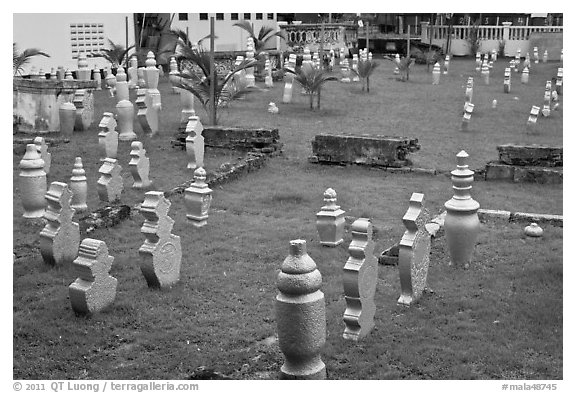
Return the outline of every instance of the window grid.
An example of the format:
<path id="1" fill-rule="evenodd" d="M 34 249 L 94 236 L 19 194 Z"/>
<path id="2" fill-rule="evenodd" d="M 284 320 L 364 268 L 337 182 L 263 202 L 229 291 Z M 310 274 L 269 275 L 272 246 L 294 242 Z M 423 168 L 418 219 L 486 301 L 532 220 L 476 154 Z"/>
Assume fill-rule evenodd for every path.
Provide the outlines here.
<path id="1" fill-rule="evenodd" d="M 98 53 L 105 48 L 104 23 L 71 23 L 70 26 L 71 50 L 72 58 L 77 59 L 80 52 L 85 52 L 87 57 L 93 57 L 92 53 Z"/>

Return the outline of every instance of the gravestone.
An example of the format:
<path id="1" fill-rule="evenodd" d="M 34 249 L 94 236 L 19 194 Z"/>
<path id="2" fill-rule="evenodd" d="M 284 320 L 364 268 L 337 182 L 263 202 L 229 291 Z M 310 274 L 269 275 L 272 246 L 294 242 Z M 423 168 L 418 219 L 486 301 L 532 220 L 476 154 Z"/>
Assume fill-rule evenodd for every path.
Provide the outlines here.
<path id="1" fill-rule="evenodd" d="M 358 58 L 358 54 L 353 54 L 352 63 L 352 70 L 357 71 L 358 69 L 358 63 L 359 59 Z M 359 74 L 353 73 L 352 82 L 359 82 L 360 80 L 360 79 L 358 75 Z"/>
<path id="2" fill-rule="evenodd" d="M 290 253 L 281 266 L 281 270 L 277 278 L 278 295 L 276 296 L 275 311 L 279 346 L 285 359 L 280 371 L 282 379 L 326 379 L 326 368 L 321 358 L 320 352 L 326 341 L 326 316 L 324 295 L 321 290 L 322 278 L 321 274 L 312 258 L 306 253 L 306 240 L 291 240 L 290 245 Z"/>
<path id="3" fill-rule="evenodd" d="M 138 88 L 138 60 L 136 56 L 132 56 L 130 59 L 129 63 L 128 74 L 128 88 L 130 89 L 134 89 Z"/>
<path id="4" fill-rule="evenodd" d="M 242 70 L 238 72 L 233 75 L 233 79 L 235 82 L 237 86 L 244 86 L 247 84 L 246 79 L 246 73 L 245 69 L 242 69 Z M 234 67 L 236 68 L 242 64 L 244 60 L 244 56 L 238 55 L 235 60 Z"/>
<path id="5" fill-rule="evenodd" d="M 207 223 L 208 213 L 212 198 L 212 191 L 205 182 L 206 178 L 206 171 L 201 166 L 194 171 L 194 182 L 189 187 L 185 189 L 185 203 L 187 212 L 186 215 L 188 219 L 192 221 L 192 225 L 197 228 L 205 226 Z"/>
<path id="6" fill-rule="evenodd" d="M 74 80 L 74 78 L 70 69 L 66 69 L 65 76 L 64 80 Z"/>
<path id="7" fill-rule="evenodd" d="M 556 90 L 558 95 L 562 95 L 563 93 L 563 68 L 558 68 L 556 82 Z"/>
<path id="8" fill-rule="evenodd" d="M 485 85 L 489 85 L 489 76 L 490 72 L 488 66 L 486 62 L 484 62 L 482 68 L 481 74 Z"/>
<path id="9" fill-rule="evenodd" d="M 290 103 L 292 98 L 293 86 L 294 74 L 287 72 L 284 77 L 285 79 L 285 85 L 283 95 L 283 103 Z M 296 54 L 290 54 L 286 68 L 294 72 L 296 65 Z"/>
<path id="10" fill-rule="evenodd" d="M 544 102 L 543 106 L 542 111 L 543 116 L 546 117 L 550 116 L 551 100 L 551 81 L 547 81 L 546 83 L 544 97 Z"/>
<path id="11" fill-rule="evenodd" d="M 345 211 L 343 210 L 336 204 L 337 200 L 337 194 L 332 188 L 328 188 L 324 193 L 324 200 L 325 204 L 316 215 L 316 224 L 318 233 L 320 238 L 320 243 L 324 246 L 335 247 L 343 242 L 345 220 L 344 217 Z"/>
<path id="12" fill-rule="evenodd" d="M 180 89 L 180 100 L 182 107 L 181 115 L 180 118 L 179 131 L 185 131 L 189 120 L 190 116 L 194 116 L 196 115 L 194 107 L 194 102 L 195 98 L 192 92 L 188 90 L 184 89 Z"/>
<path id="13" fill-rule="evenodd" d="M 466 102 L 472 102 L 473 92 L 473 77 L 469 77 L 467 81 L 467 84 L 466 88 L 465 93 Z"/>
<path id="14" fill-rule="evenodd" d="M 398 53 L 396 53 L 394 58 L 395 66 L 393 73 L 395 75 L 399 75 L 400 73 L 399 69 L 400 61 L 400 57 Z"/>
<path id="15" fill-rule="evenodd" d="M 268 109 L 267 110 L 269 113 L 276 114 L 279 112 L 279 109 L 274 102 L 270 102 L 268 105 Z"/>
<path id="16" fill-rule="evenodd" d="M 93 99 L 88 99 L 85 97 L 86 93 L 86 89 L 77 89 L 74 94 L 73 103 L 76 108 L 76 113 L 74 129 L 76 131 L 84 131 L 88 130 L 93 121 L 94 117 Z"/>
<path id="17" fill-rule="evenodd" d="M 251 88 L 255 87 L 254 67 L 250 67 L 246 69 L 245 68 L 246 88 Z M 247 43 L 246 60 L 249 61 L 253 59 L 254 59 L 254 43 L 253 38 L 249 36 L 247 39 Z"/>
<path id="18" fill-rule="evenodd" d="M 480 229 L 480 225 L 477 212 L 479 208 L 479 203 L 472 199 L 470 192 L 474 178 L 474 171 L 470 170 L 468 166 L 468 161 L 469 155 L 463 150 L 456 155 L 457 163 L 457 168 L 451 172 L 452 187 L 455 195 L 450 200 L 445 203 L 446 215 L 444 224 L 447 246 L 450 257 L 450 265 L 457 267 L 461 267 L 468 268 L 471 262 L 476 242 Z"/>
<path id="19" fill-rule="evenodd" d="M 97 183 L 97 189 L 100 200 L 106 202 L 112 202 L 118 200 L 123 190 L 123 181 L 121 173 L 122 167 L 118 164 L 116 159 L 106 158 L 99 170 L 100 176 Z"/>
<path id="20" fill-rule="evenodd" d="M 87 202 L 87 181 L 83 167 L 81 157 L 76 157 L 70 180 L 70 190 L 72 193 L 72 198 L 70 204 L 70 206 L 78 212 L 84 211 L 88 209 Z"/>
<path id="21" fill-rule="evenodd" d="M 57 80 L 59 80 L 60 81 L 65 79 L 66 75 L 66 73 L 63 67 L 64 66 L 58 66 L 57 71 Z"/>
<path id="22" fill-rule="evenodd" d="M 438 85 L 440 81 L 440 72 L 441 74 L 440 68 L 440 64 L 437 62 L 436 62 L 433 68 L 432 75 L 432 84 L 434 85 Z"/>
<path id="23" fill-rule="evenodd" d="M 38 151 L 36 144 L 27 144 L 25 153 L 19 164 L 20 171 L 19 176 L 19 190 L 24 211 L 23 218 L 43 218 L 46 205 L 45 195 L 47 187 L 47 183 L 46 174 L 44 170 L 44 163 Z"/>
<path id="24" fill-rule="evenodd" d="M 523 84 L 527 84 L 529 81 L 529 69 L 527 66 L 523 71 L 521 77 L 521 83 Z"/>
<path id="25" fill-rule="evenodd" d="M 131 150 L 130 154 L 131 158 L 129 165 L 132 176 L 134 180 L 132 187 L 137 189 L 149 187 L 153 182 L 149 179 L 149 174 L 150 164 L 149 159 L 146 155 L 146 151 L 143 146 L 142 142 L 138 141 L 133 141 L 131 145 Z"/>
<path id="26" fill-rule="evenodd" d="M 516 72 L 518 72 L 520 71 L 521 53 L 521 48 L 518 48 L 515 57 L 515 67 Z M 530 57 L 528 56 L 527 56 L 528 58 Z"/>
<path id="27" fill-rule="evenodd" d="M 161 102 L 161 95 L 158 89 L 159 75 L 159 71 L 156 67 L 156 61 L 153 52 L 149 51 L 147 56 L 146 67 L 144 71 L 144 75 L 146 83 L 146 117 L 150 130 L 152 136 L 159 132 L 159 113 L 162 109 Z"/>
<path id="28" fill-rule="evenodd" d="M 445 58 L 443 70 L 443 74 L 446 75 L 448 74 L 449 70 L 450 59 L 450 55 L 448 53 Z"/>
<path id="29" fill-rule="evenodd" d="M 340 63 L 342 78 L 339 80 L 344 83 L 350 83 L 351 81 L 350 76 L 351 72 L 349 66 L 349 62 L 347 58 L 343 58 Z"/>
<path id="30" fill-rule="evenodd" d="M 157 119 L 158 111 L 149 110 L 147 104 L 148 100 L 146 92 L 146 89 L 137 89 L 137 98 L 136 103 L 138 110 L 137 114 L 137 118 L 141 127 L 145 134 L 151 137 L 157 132 L 158 126 L 158 117 Z M 156 129 L 156 132 L 152 131 Z"/>
<path id="31" fill-rule="evenodd" d="M 54 81 L 58 79 L 58 76 L 56 71 L 54 67 L 52 67 L 50 73 L 50 80 L 53 80 Z"/>
<path id="32" fill-rule="evenodd" d="M 510 93 L 511 83 L 511 72 L 510 68 L 506 68 L 505 70 L 504 77 L 504 93 Z"/>
<path id="33" fill-rule="evenodd" d="M 481 54 L 482 53 L 478 52 L 476 54 L 476 64 L 475 71 L 478 72 L 481 70 L 482 61 L 481 58 Z"/>
<path id="34" fill-rule="evenodd" d="M 466 131 L 469 129 L 469 125 L 471 118 L 472 113 L 475 105 L 469 102 L 466 102 L 465 105 L 464 112 L 461 125 L 461 129 L 462 131 Z"/>
<path id="35" fill-rule="evenodd" d="M 357 341 L 365 337 L 374 328 L 374 317 L 376 309 L 374 298 L 378 276 L 378 266 L 377 259 L 373 254 L 374 248 L 372 224 L 369 219 L 359 218 L 351 225 L 352 239 L 348 249 L 350 255 L 344 267 L 343 280 L 346 308 L 343 318 L 345 324 L 344 339 Z"/>
<path id="36" fill-rule="evenodd" d="M 75 271 L 78 277 L 69 287 L 69 296 L 73 311 L 78 314 L 92 314 L 100 311 L 112 304 L 116 295 L 117 279 L 109 275 L 109 273 L 115 258 L 109 255 L 107 246 L 105 242 L 89 238 L 84 238 L 80 244 L 78 257 L 73 262 Z"/>
<path id="37" fill-rule="evenodd" d="M 137 71 L 137 75 L 138 79 L 137 84 L 138 88 L 143 89 L 147 88 L 145 77 L 145 68 L 147 67 L 138 67 Z"/>
<path id="38" fill-rule="evenodd" d="M 116 121 L 113 114 L 109 112 L 104 112 L 101 120 L 99 124 L 99 129 L 98 138 L 100 150 L 100 161 L 103 161 L 107 158 L 117 158 L 118 142 L 118 133 L 116 130 Z"/>
<path id="39" fill-rule="evenodd" d="M 425 225 L 428 220 L 428 214 L 424 208 L 424 194 L 418 193 L 413 193 L 410 199 L 409 207 L 403 218 L 403 222 L 406 230 L 399 244 L 399 272 L 401 288 L 401 295 L 398 300 L 398 304 L 410 305 L 418 300 L 422 294 L 426 286 L 427 276 L 430 258 L 431 240 L 431 236 L 426 229 Z"/>
<path id="40" fill-rule="evenodd" d="M 72 263 L 77 256 L 80 242 L 80 236 L 79 225 L 73 221 L 73 216 L 76 210 L 70 206 L 72 194 L 66 183 L 58 182 L 52 182 L 45 196 L 47 202 L 47 206 L 44 217 L 47 221 L 47 223 L 40 233 L 39 246 L 44 262 L 50 265 L 60 265 L 66 263 Z"/>
<path id="41" fill-rule="evenodd" d="M 543 63 L 547 63 L 548 61 L 548 53 L 547 48 L 544 52 L 543 57 Z"/>
<path id="42" fill-rule="evenodd" d="M 273 86 L 272 73 L 272 68 L 271 63 L 269 59 L 267 59 L 265 63 L 265 74 L 266 72 L 265 81 L 265 86 L 269 88 L 272 88 Z"/>
<path id="43" fill-rule="evenodd" d="M 190 116 L 186 129 L 186 150 L 188 158 L 188 162 L 187 169 L 195 169 L 204 166 L 204 138 L 202 135 L 203 127 L 198 116 Z"/>
<path id="44" fill-rule="evenodd" d="M 139 212 L 144 216 L 145 220 L 140 231 L 147 237 L 144 243 L 139 249 L 140 261 L 140 267 L 143 274 L 149 287 L 168 288 L 176 284 L 180 278 L 180 271 L 182 255 L 180 237 L 171 233 L 175 221 L 167 215 L 172 202 L 165 198 L 163 192 L 151 191 L 146 193 L 144 201 Z"/>
<path id="45" fill-rule="evenodd" d="M 51 162 L 51 153 L 48 152 L 48 147 L 43 137 L 36 137 L 34 140 L 34 144 L 37 146 L 39 154 L 44 162 L 44 171 L 48 176 L 50 172 Z"/>
<path id="46" fill-rule="evenodd" d="M 72 136 L 74 130 L 74 126 L 76 119 L 76 107 L 70 102 L 63 102 L 59 107 L 59 118 L 60 132 L 63 137 L 68 137 Z"/>
<path id="47" fill-rule="evenodd" d="M 40 68 L 39 73 L 39 79 L 46 80 L 46 76 L 44 71 L 43 68 Z"/>
<path id="48" fill-rule="evenodd" d="M 116 84 L 117 82 L 116 77 L 111 73 L 113 72 L 109 72 L 106 76 L 105 79 L 106 85 L 109 90 L 110 94 L 110 97 L 115 97 L 116 88 Z"/>
<path id="49" fill-rule="evenodd" d="M 534 60 L 535 64 L 539 64 L 539 56 L 538 47 L 534 47 L 533 49 L 534 55 Z"/>
<path id="50" fill-rule="evenodd" d="M 96 64 L 94 65 L 93 74 L 93 78 L 96 83 L 96 87 L 95 90 L 102 90 L 101 84 L 102 80 L 101 76 L 100 69 L 99 70 Z"/>
<path id="51" fill-rule="evenodd" d="M 116 104 L 117 118 L 117 125 L 119 132 L 118 139 L 121 141 L 130 141 L 138 138 L 134 131 L 134 105 L 128 100 L 121 100 Z"/>
<path id="52" fill-rule="evenodd" d="M 124 100 L 129 100 L 129 88 L 127 80 L 127 75 L 123 67 L 119 66 L 117 70 L 116 77 L 116 94 L 117 102 Z"/>
<path id="53" fill-rule="evenodd" d="M 529 132 L 534 132 L 535 130 L 536 125 L 538 117 L 540 111 L 540 107 L 536 106 L 532 106 L 532 107 L 527 123 L 527 128 Z"/>
<path id="54" fill-rule="evenodd" d="M 177 94 L 178 94 L 180 90 L 176 85 L 175 87 L 175 83 L 179 81 L 179 74 L 178 65 L 176 60 L 174 56 L 171 56 L 169 64 L 169 81 L 171 82 L 172 86 L 172 93 Z"/>

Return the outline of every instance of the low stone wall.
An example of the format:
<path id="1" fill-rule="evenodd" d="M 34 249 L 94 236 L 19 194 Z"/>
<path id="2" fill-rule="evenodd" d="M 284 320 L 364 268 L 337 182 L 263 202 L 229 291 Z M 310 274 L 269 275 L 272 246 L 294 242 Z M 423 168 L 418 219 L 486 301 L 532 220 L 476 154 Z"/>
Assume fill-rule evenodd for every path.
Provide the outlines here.
<path id="1" fill-rule="evenodd" d="M 280 139 L 278 129 L 237 127 L 208 126 L 204 128 L 203 133 L 205 147 L 220 148 L 269 154 L 276 153 L 280 153 L 282 145 Z M 186 132 L 180 132 L 172 142 L 172 145 L 181 147 L 185 149 Z"/>
<path id="2" fill-rule="evenodd" d="M 313 156 L 309 158 L 311 162 L 328 163 L 344 165 L 347 164 L 359 164 L 371 166 L 392 167 L 398 168 L 411 165 L 411 161 L 407 157 L 408 154 L 419 150 L 420 146 L 417 138 L 375 135 L 356 135 L 342 134 L 340 135 L 318 134 L 312 142 Z"/>
<path id="3" fill-rule="evenodd" d="M 538 145 L 518 145 L 509 144 L 497 146 L 499 157 L 499 162 L 489 162 L 486 166 L 484 175 L 486 180 L 506 180 L 516 182 L 532 182 L 542 184 L 561 184 L 563 181 L 563 148 Z"/>

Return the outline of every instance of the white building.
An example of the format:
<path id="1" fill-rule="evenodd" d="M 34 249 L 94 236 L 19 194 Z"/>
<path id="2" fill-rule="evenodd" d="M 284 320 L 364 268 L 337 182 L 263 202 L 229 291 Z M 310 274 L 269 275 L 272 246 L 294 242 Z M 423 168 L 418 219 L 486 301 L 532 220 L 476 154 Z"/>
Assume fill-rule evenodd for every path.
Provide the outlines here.
<path id="1" fill-rule="evenodd" d="M 269 26 L 275 31 L 279 30 L 276 17 L 277 13 L 177 13 L 173 19 L 171 25 L 171 29 L 178 29 L 186 32 L 191 41 L 195 42 L 209 35 L 210 31 L 210 17 L 214 17 L 215 34 L 217 38 L 215 40 L 215 51 L 240 51 L 246 49 L 246 41 L 248 34 L 245 30 L 233 25 L 238 22 L 245 20 L 253 24 L 253 31 L 257 37 L 261 26 Z M 275 49 L 279 48 L 280 42 L 280 38 L 274 37 L 268 41 L 265 49 Z M 203 42 L 204 49 L 209 49 L 209 43 L 207 40 Z"/>
<path id="2" fill-rule="evenodd" d="M 23 74 L 27 74 L 33 65 L 38 70 L 42 69 L 48 73 L 52 67 L 64 66 L 64 69 L 76 70 L 78 53 L 83 51 L 87 53 L 96 52 L 109 47 L 107 38 L 125 47 L 135 44 L 134 13 L 37 13 L 13 13 L 13 40 L 20 52 L 28 48 L 37 48 L 50 55 L 50 57 L 36 56 L 25 67 Z M 88 57 L 89 68 L 93 68 L 95 64 L 101 69 L 110 64 L 104 58 Z"/>

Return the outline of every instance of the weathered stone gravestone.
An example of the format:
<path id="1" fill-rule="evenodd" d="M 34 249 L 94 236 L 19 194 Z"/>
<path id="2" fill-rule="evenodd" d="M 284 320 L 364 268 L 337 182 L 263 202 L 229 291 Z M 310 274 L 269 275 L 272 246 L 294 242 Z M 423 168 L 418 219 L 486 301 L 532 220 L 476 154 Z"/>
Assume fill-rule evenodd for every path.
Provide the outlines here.
<path id="1" fill-rule="evenodd" d="M 265 86 L 269 88 L 273 87 L 272 70 L 272 68 L 271 63 L 269 59 L 266 59 L 265 66 L 265 74 L 266 72 L 265 79 Z"/>
<path id="2" fill-rule="evenodd" d="M 47 221 L 46 225 L 40 233 L 40 242 L 39 246 L 44 262 L 50 265 L 59 265 L 65 263 L 71 263 L 77 257 L 80 239 L 79 225 L 73 221 L 73 216 L 75 211 L 70 205 L 72 197 L 72 193 L 66 183 L 56 182 L 52 182 L 46 194 L 47 206 L 44 217 Z"/>
<path id="3" fill-rule="evenodd" d="M 47 175 L 50 173 L 51 159 L 51 153 L 48 152 L 48 147 L 43 137 L 36 137 L 34 140 L 34 144 L 36 144 L 39 153 L 41 157 L 44 162 L 44 170 Z"/>
<path id="4" fill-rule="evenodd" d="M 128 73 L 128 85 L 129 89 L 134 89 L 138 88 L 138 60 L 136 56 L 132 56 L 130 59 L 129 64 Z"/>
<path id="5" fill-rule="evenodd" d="M 189 120 L 190 116 L 195 116 L 194 102 L 195 98 L 192 92 L 188 90 L 184 89 L 180 89 L 180 100 L 182 107 L 181 115 L 180 120 L 179 131 L 185 131 Z"/>
<path id="6" fill-rule="evenodd" d="M 424 208 L 424 194 L 418 193 L 413 193 L 410 199 L 408 210 L 403 218 L 403 222 L 406 230 L 399 244 L 399 271 L 401 287 L 401 295 L 398 300 L 398 304 L 410 305 L 418 300 L 422 294 L 426 286 L 427 275 L 429 266 L 431 242 L 431 236 L 424 226 L 428 220 L 428 214 Z"/>
<path id="7" fill-rule="evenodd" d="M 475 105 L 469 102 L 466 102 L 462 121 L 461 125 L 461 129 L 462 131 L 466 131 L 469 129 L 469 125 L 471 118 L 472 113 Z"/>
<path id="8" fill-rule="evenodd" d="M 152 130 L 150 125 L 148 121 L 147 110 L 147 104 L 146 89 L 140 89 L 140 87 L 137 91 L 136 105 L 138 109 L 137 114 L 137 118 L 141 127 L 145 134 L 152 135 Z M 153 113 L 151 117 L 154 123 Z"/>
<path id="9" fill-rule="evenodd" d="M 165 198 L 163 192 L 151 191 L 146 193 L 144 201 L 139 212 L 144 216 L 145 221 L 141 229 L 146 238 L 145 243 L 139 248 L 140 262 L 140 267 L 143 274 L 149 287 L 157 287 L 162 288 L 171 287 L 179 281 L 182 255 L 180 237 L 171 233 L 175 221 L 167 215 L 172 202 Z"/>
<path id="10" fill-rule="evenodd" d="M 340 63 L 342 78 L 339 80 L 344 83 L 349 83 L 351 82 L 350 75 L 351 72 L 349 66 L 349 62 L 347 58 L 343 58 Z"/>
<path id="11" fill-rule="evenodd" d="M 73 103 L 76 108 L 76 114 L 75 121 L 74 130 L 79 131 L 84 131 L 88 130 L 93 121 L 94 116 L 93 99 L 86 98 L 86 89 L 77 89 L 74 94 Z"/>
<path id="12" fill-rule="evenodd" d="M 134 105 L 128 100 L 121 100 L 116 104 L 117 118 L 117 125 L 120 132 L 118 138 L 121 141 L 130 141 L 138 138 L 134 131 Z"/>
<path id="13" fill-rule="evenodd" d="M 121 174 L 122 167 L 118 164 L 116 159 L 106 158 L 98 171 L 101 175 L 97 183 L 98 194 L 101 201 L 108 202 L 112 202 L 120 198 L 120 196 L 123 190 L 123 180 Z"/>
<path id="14" fill-rule="evenodd" d="M 143 146 L 142 142 L 138 141 L 133 141 L 131 145 L 131 153 L 130 151 L 131 160 L 129 163 L 130 170 L 134 181 L 132 187 L 137 189 L 149 187 L 153 182 L 149 179 L 149 174 L 150 164 L 149 159 L 146 155 L 146 151 Z"/>
<path id="15" fill-rule="evenodd" d="M 563 68 L 558 68 L 556 83 L 556 90 L 558 95 L 562 95 L 563 93 Z"/>
<path id="16" fill-rule="evenodd" d="M 159 113 L 162 109 L 161 102 L 161 95 L 158 89 L 159 75 L 159 71 L 156 67 L 156 61 L 153 52 L 149 50 L 147 57 L 144 73 L 147 88 L 146 89 L 146 117 L 153 136 L 159 132 Z"/>
<path id="17" fill-rule="evenodd" d="M 465 94 L 466 102 L 472 102 L 473 94 L 473 77 L 469 77 L 467 81 L 467 85 L 466 87 Z"/>
<path id="18" fill-rule="evenodd" d="M 200 121 L 198 116 L 190 116 L 186 129 L 186 150 L 188 157 L 188 162 L 187 169 L 196 169 L 204 166 L 204 137 L 202 136 L 203 126 Z"/>
<path id="19" fill-rule="evenodd" d="M 547 48 L 544 52 L 543 57 L 543 63 L 547 63 L 548 61 L 548 53 Z"/>
<path id="20" fill-rule="evenodd" d="M 99 124 L 99 129 L 98 138 L 100 150 L 100 161 L 103 161 L 107 158 L 117 158 L 118 142 L 119 137 L 116 128 L 116 121 L 113 114 L 109 112 L 104 112 L 101 120 Z"/>
<path id="21" fill-rule="evenodd" d="M 535 64 L 539 64 L 539 56 L 538 47 L 534 47 L 533 49 L 534 53 L 534 60 Z"/>
<path id="22" fill-rule="evenodd" d="M 119 66 L 117 70 L 116 79 L 116 94 L 117 102 L 124 100 L 129 100 L 129 88 L 127 80 L 127 75 L 123 67 Z"/>
<path id="23" fill-rule="evenodd" d="M 174 85 L 179 79 L 179 74 L 178 65 L 176 60 L 174 56 L 173 55 L 170 59 L 169 66 L 170 69 L 169 74 L 169 81 L 171 82 L 172 86 L 172 93 L 177 94 L 179 93 L 179 89 L 178 87 Z"/>
<path id="24" fill-rule="evenodd" d="M 254 67 L 250 67 L 245 70 L 246 86 L 248 88 L 256 87 L 255 86 L 255 85 Z M 253 38 L 249 36 L 247 39 L 247 43 L 246 60 L 250 60 L 254 59 L 254 42 Z"/>
<path id="25" fill-rule="evenodd" d="M 106 243 L 102 241 L 89 238 L 85 238 L 80 244 L 78 257 L 73 262 L 76 274 L 79 276 L 69 287 L 69 296 L 72 308 L 76 314 L 92 314 L 100 311 L 112 304 L 116 296 L 117 280 L 108 274 L 115 258 L 108 254 L 108 249 Z"/>
<path id="26" fill-rule="evenodd" d="M 78 68 L 76 71 L 78 81 L 79 80 L 90 80 L 91 71 L 89 70 L 86 54 L 85 52 L 80 52 L 78 58 L 77 64 Z"/>
<path id="27" fill-rule="evenodd" d="M 316 214 L 316 224 L 321 244 L 325 246 L 335 247 L 343 242 L 345 220 L 344 216 L 345 212 L 336 204 L 337 200 L 337 194 L 332 188 L 328 188 L 324 193 L 324 199 L 325 205 L 322 207 L 320 212 Z"/>
<path id="28" fill-rule="evenodd" d="M 65 137 L 69 137 L 73 134 L 75 121 L 76 117 L 76 107 L 70 102 L 63 102 L 59 107 L 59 115 L 60 131 L 61 135 Z"/>
<path id="29" fill-rule="evenodd" d="M 371 221 L 365 218 L 359 218 L 352 225 L 352 240 L 348 249 L 350 255 L 344 267 L 343 279 L 346 308 L 343 318 L 345 325 L 345 330 L 342 338 L 357 341 L 365 337 L 374 328 L 374 317 L 376 309 L 374 298 L 378 276 L 378 265 L 376 257 L 373 255 L 374 245 L 372 238 L 373 233 Z"/>
<path id="30" fill-rule="evenodd" d="M 268 109 L 267 110 L 269 113 L 276 114 L 279 112 L 279 109 L 274 102 L 270 102 L 268 105 Z"/>
<path id="31" fill-rule="evenodd" d="M 546 83 L 544 97 L 544 102 L 543 106 L 542 111 L 543 116 L 546 117 L 550 116 L 551 98 L 551 81 L 547 81 Z"/>
<path id="32" fill-rule="evenodd" d="M 36 144 L 28 144 L 26 147 L 26 152 L 19 164 L 20 171 L 19 176 L 19 184 L 21 199 L 24 210 L 23 218 L 39 218 L 43 217 L 46 205 L 45 195 L 47 187 L 47 183 L 46 174 L 44 170 L 44 162 L 40 155 Z"/>
<path id="33" fill-rule="evenodd" d="M 474 171 L 470 170 L 467 163 L 469 156 L 464 150 L 457 154 L 457 168 L 451 172 L 453 185 L 454 195 L 450 200 L 445 203 L 446 212 L 445 222 L 444 226 L 446 235 L 447 246 L 450 256 L 450 265 L 457 267 L 461 267 L 468 268 L 470 264 L 480 229 L 480 224 L 477 212 L 480 204 L 471 197 L 470 192 L 474 178 Z"/>
<path id="34" fill-rule="evenodd" d="M 395 75 L 399 75 L 400 73 L 399 69 L 400 61 L 400 57 L 398 53 L 396 53 L 394 58 L 395 66 L 393 73 Z"/>
<path id="35" fill-rule="evenodd" d="M 482 69 L 481 74 L 483 78 L 485 85 L 489 85 L 489 79 L 490 71 L 486 62 L 484 62 L 482 66 Z"/>
<path id="36" fill-rule="evenodd" d="M 187 209 L 187 218 L 192 221 L 192 225 L 196 227 L 201 227 L 207 224 L 208 213 L 212 198 L 212 191 L 205 182 L 206 178 L 206 172 L 202 167 L 195 169 L 194 176 L 194 182 L 189 187 L 185 189 L 185 202 Z"/>
<path id="37" fill-rule="evenodd" d="M 276 318 L 279 347 L 284 355 L 285 361 L 281 368 L 281 379 L 326 379 L 326 370 L 320 352 L 326 341 L 326 316 L 324 295 L 321 290 L 322 279 L 321 274 L 312 258 L 306 253 L 306 240 L 291 240 L 290 245 L 290 254 L 284 261 L 277 279 L 277 287 L 279 291 L 276 297 Z"/>
<path id="38" fill-rule="evenodd" d="M 482 61 L 481 58 L 481 54 L 482 53 L 478 52 L 476 54 L 476 64 L 475 71 L 478 72 L 481 70 Z"/>
<path id="39" fill-rule="evenodd" d="M 358 54 L 353 54 L 352 63 L 352 70 L 357 71 L 358 69 L 358 63 L 359 59 L 358 58 Z M 359 82 L 360 80 L 360 79 L 357 73 L 353 73 L 352 82 Z"/>
<path id="40" fill-rule="evenodd" d="M 445 58 L 443 70 L 443 74 L 446 75 L 448 74 L 449 70 L 450 59 L 450 55 L 448 53 Z"/>
<path id="41" fill-rule="evenodd" d="M 522 73 L 521 78 L 521 83 L 523 84 L 527 84 L 529 81 L 529 67 L 525 67 Z"/>
<path id="42" fill-rule="evenodd" d="M 115 76 L 111 73 L 113 72 L 108 72 L 105 78 L 106 85 L 109 90 L 110 94 L 110 98 L 115 96 L 116 86 L 117 81 Z"/>
<path id="43" fill-rule="evenodd" d="M 72 176 L 70 179 L 70 190 L 72 193 L 72 197 L 70 205 L 73 208 L 78 212 L 83 211 L 88 209 L 87 202 L 87 181 L 83 167 L 81 157 L 76 157 L 75 160 L 74 167 L 72 171 Z"/>
<path id="44" fill-rule="evenodd" d="M 536 125 L 538 117 L 540 111 L 540 107 L 536 106 L 532 106 L 532 107 L 527 123 L 527 128 L 529 132 L 534 132 L 535 130 Z"/>

